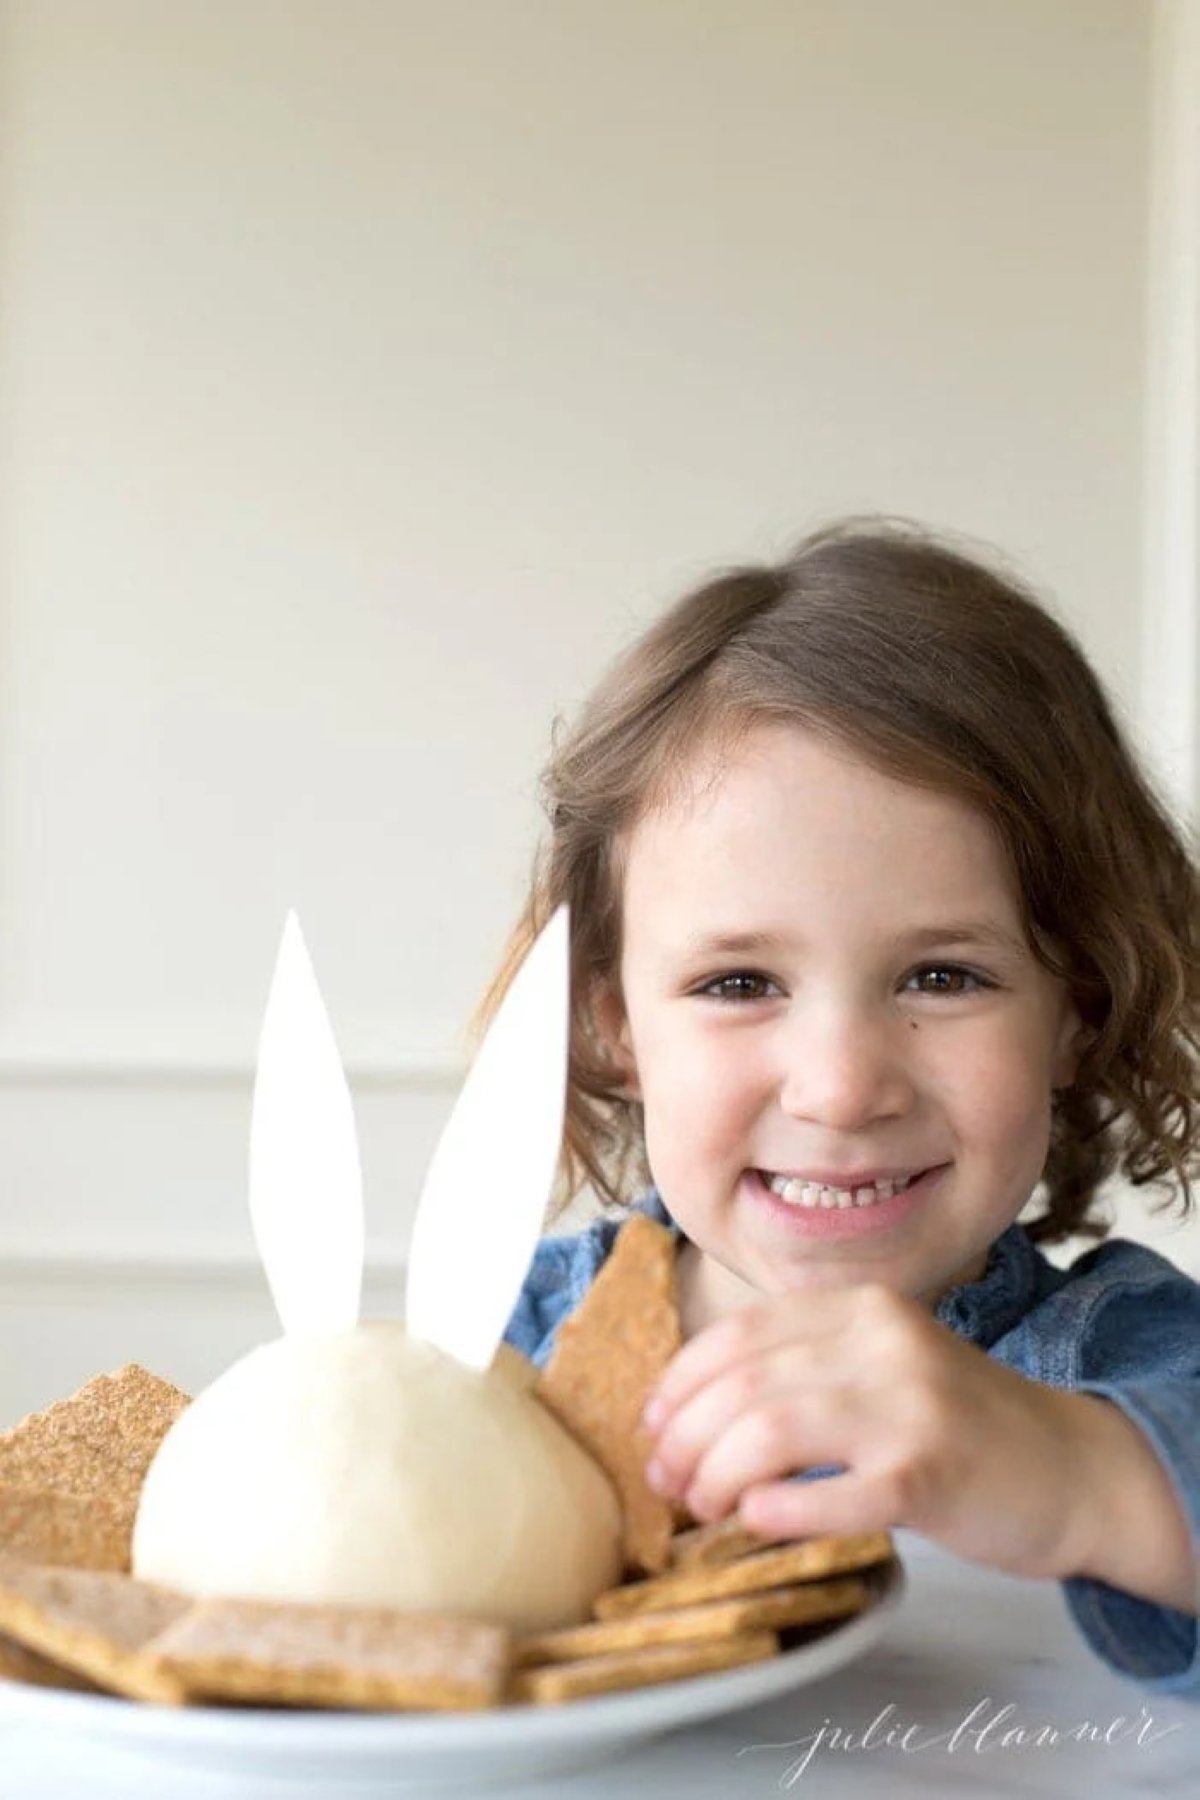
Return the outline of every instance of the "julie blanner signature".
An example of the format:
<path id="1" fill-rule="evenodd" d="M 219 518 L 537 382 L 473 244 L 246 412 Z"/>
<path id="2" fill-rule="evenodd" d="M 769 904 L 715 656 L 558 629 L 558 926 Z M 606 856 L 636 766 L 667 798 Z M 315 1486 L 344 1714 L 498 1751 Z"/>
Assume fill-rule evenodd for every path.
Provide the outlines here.
<path id="1" fill-rule="evenodd" d="M 1104 1723 L 1087 1719 L 1067 1724 L 1021 1721 L 1014 1703 L 1001 1705 L 986 1695 L 952 1729 L 929 1731 L 917 1721 L 905 1722 L 896 1716 L 896 1704 L 888 1703 L 865 1728 L 843 1727 L 827 1718 L 807 1735 L 787 1742 L 749 1745 L 736 1752 L 739 1756 L 763 1752 L 796 1752 L 780 1776 L 779 1788 L 789 1789 L 801 1779 L 819 1753 L 857 1754 L 889 1750 L 910 1754 L 941 1748 L 948 1752 L 981 1755 L 1004 1750 L 1060 1748 L 1075 1742 L 1110 1748 L 1132 1739 L 1146 1747 L 1183 1728 L 1181 1723 L 1158 1724 L 1143 1704 L 1137 1717 L 1118 1716 Z"/>

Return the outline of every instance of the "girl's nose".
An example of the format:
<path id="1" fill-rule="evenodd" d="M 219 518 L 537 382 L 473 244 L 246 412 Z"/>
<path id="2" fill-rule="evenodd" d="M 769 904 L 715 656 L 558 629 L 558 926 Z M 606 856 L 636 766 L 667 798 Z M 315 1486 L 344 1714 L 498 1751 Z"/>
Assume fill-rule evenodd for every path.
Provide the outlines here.
<path id="1" fill-rule="evenodd" d="M 869 1017 L 861 1011 L 848 1008 L 797 1021 L 797 1028 L 781 1036 L 782 1062 L 779 1097 L 782 1110 L 790 1116 L 812 1120 L 834 1130 L 849 1132 L 880 1118 L 900 1115 L 909 1109 L 915 1092 L 904 1021 Z"/>

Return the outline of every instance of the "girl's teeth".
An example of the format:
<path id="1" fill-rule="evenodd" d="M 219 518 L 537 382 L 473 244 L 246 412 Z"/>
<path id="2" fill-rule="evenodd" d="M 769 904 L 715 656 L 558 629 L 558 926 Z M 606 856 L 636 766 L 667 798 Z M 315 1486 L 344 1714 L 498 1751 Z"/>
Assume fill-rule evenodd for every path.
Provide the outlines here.
<path id="1" fill-rule="evenodd" d="M 803 1183 L 783 1176 L 773 1175 L 768 1178 L 768 1184 L 772 1191 L 788 1203 L 806 1208 L 841 1209 L 870 1206 L 878 1199 L 889 1198 L 909 1185 L 909 1179 L 888 1180 L 884 1179 L 875 1184 L 862 1187 L 853 1192 Z"/>

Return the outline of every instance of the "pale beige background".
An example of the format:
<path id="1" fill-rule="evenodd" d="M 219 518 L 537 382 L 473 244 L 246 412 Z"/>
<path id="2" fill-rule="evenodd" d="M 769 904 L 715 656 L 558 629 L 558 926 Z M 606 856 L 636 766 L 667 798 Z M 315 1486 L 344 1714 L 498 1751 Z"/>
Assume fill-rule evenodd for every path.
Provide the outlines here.
<path id="1" fill-rule="evenodd" d="M 778 550 L 819 518 L 880 507 L 978 535 L 1035 578 L 1081 635 L 1134 732 L 1143 732 L 1148 294 L 1152 291 L 1153 8 L 1130 0 L 379 0 L 2 0 L 0 320 L 0 1411 L 8 1415 L 130 1355 L 194 1384 L 271 1328 L 246 1221 L 245 1157 L 255 1039 L 284 908 L 298 906 L 355 1086 L 365 1156 L 373 1307 L 392 1307 L 419 1177 L 459 1076 L 462 1027 L 515 912 L 538 823 L 533 787 L 551 727 L 630 633 L 714 562 Z M 1200 1270 L 1196 1230 L 1161 1245 Z"/>

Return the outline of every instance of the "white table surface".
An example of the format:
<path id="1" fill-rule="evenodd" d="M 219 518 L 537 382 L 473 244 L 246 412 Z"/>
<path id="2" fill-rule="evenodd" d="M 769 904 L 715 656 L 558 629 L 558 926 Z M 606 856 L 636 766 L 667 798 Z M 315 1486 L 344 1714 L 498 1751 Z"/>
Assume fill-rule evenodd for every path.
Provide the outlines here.
<path id="1" fill-rule="evenodd" d="M 1195 1800 L 1200 1793 L 1200 1704 L 1147 1696 L 1137 1685 L 1110 1674 L 1077 1635 L 1056 1585 L 1007 1578 L 952 1559 L 912 1534 L 899 1532 L 896 1541 L 909 1575 L 909 1589 L 886 1637 L 858 1662 L 786 1697 L 702 1727 L 680 1730 L 600 1767 L 515 1788 L 486 1783 L 487 1796 L 604 1800 L 629 1795 L 655 1800 L 765 1800 L 777 1793 L 854 1797 L 872 1793 L 898 1800 L 945 1796 L 1030 1797 L 1085 1793 L 1089 1800 Z M 88 1795 L 141 1800 L 304 1800 L 313 1790 L 277 1783 L 193 1773 L 165 1782 L 160 1768 L 139 1780 L 136 1763 L 125 1760 L 106 1778 L 102 1759 L 40 1740 L 30 1729 L 0 1721 L 0 1794 L 7 1800 L 77 1800 Z M 1028 1742 L 1000 1743 L 1000 1732 L 1023 1728 Z M 830 1741 L 831 1729 L 852 1735 L 847 1750 Z M 345 1786 L 336 1800 L 354 1800 L 367 1790 Z M 798 1766 L 824 1726 L 826 1733 L 802 1770 Z M 1066 1735 L 1091 1725 L 1093 1742 Z M 1011 1709 L 990 1731 L 983 1730 L 1004 1708 Z M 862 1738 L 875 1721 L 869 1745 Z"/>

